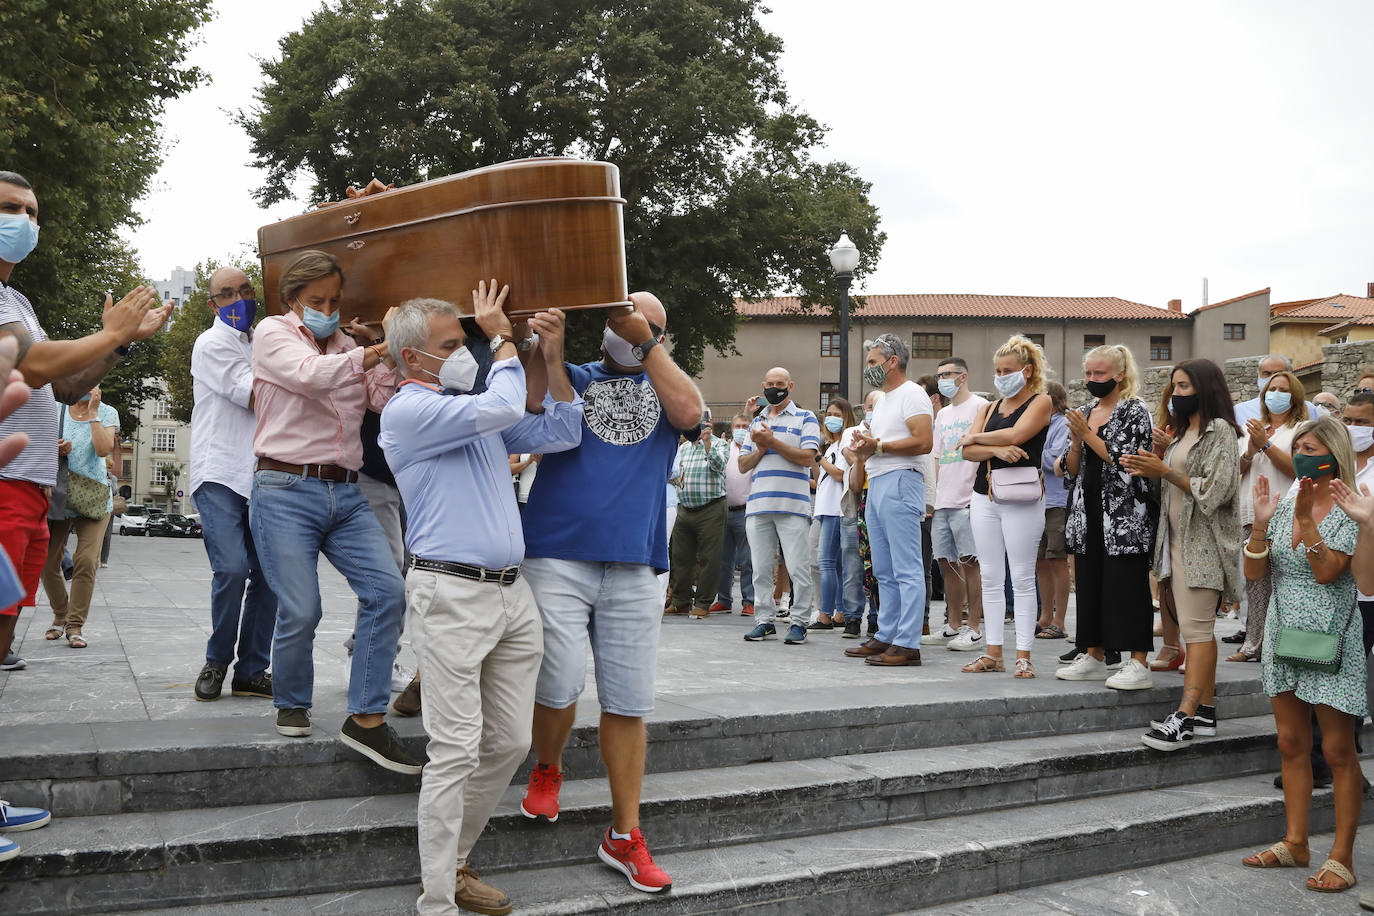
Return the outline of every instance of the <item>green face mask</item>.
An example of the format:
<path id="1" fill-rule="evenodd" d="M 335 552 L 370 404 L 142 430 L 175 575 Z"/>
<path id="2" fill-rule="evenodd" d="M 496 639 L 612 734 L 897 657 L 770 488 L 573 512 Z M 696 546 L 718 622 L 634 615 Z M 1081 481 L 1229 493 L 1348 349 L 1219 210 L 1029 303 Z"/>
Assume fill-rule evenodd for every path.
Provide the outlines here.
<path id="1" fill-rule="evenodd" d="M 1327 476 L 1334 475 L 1337 467 L 1332 455 L 1328 453 L 1323 455 L 1316 455 L 1294 454 L 1293 459 L 1293 464 L 1296 476 L 1300 479 L 1305 477 L 1314 480 Z"/>

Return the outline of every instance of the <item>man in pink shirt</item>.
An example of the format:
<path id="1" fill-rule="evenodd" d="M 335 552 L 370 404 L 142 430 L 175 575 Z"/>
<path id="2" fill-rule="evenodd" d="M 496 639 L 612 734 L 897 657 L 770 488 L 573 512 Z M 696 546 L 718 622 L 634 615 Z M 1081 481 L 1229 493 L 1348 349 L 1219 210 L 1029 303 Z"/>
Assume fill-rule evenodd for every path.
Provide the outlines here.
<path id="1" fill-rule="evenodd" d="M 404 586 L 387 538 L 356 482 L 362 462 L 360 427 L 366 408 L 380 411 L 395 392 L 399 379 L 385 342 L 362 348 L 339 327 L 343 274 L 336 259 L 322 251 L 306 251 L 284 270 L 278 290 L 287 313 L 262 320 L 255 331 L 253 351 L 256 468 L 250 503 L 250 525 L 264 574 L 279 601 L 272 655 L 278 733 L 289 736 L 309 736 L 313 686 L 313 638 L 322 613 L 316 566 L 321 552 L 348 581 L 359 600 L 346 718 L 340 740 L 386 769 L 416 775 L 421 768 L 383 718 L 390 698 L 391 675 L 405 605 Z"/>
<path id="2" fill-rule="evenodd" d="M 980 571 L 970 524 L 970 505 L 977 464 L 963 459 L 958 443 L 968 433 L 986 399 L 972 393 L 968 387 L 968 368 L 964 359 L 954 356 L 942 361 L 937 370 L 939 392 L 946 404 L 935 417 L 933 454 L 936 462 L 936 479 L 931 541 L 933 558 L 940 563 L 945 587 L 947 622 L 926 641 L 936 644 L 944 640 L 951 649 L 966 651 L 983 648 L 984 640 L 979 628 L 982 616 Z M 966 597 L 968 606 L 968 624 L 963 624 L 962 609 Z"/>

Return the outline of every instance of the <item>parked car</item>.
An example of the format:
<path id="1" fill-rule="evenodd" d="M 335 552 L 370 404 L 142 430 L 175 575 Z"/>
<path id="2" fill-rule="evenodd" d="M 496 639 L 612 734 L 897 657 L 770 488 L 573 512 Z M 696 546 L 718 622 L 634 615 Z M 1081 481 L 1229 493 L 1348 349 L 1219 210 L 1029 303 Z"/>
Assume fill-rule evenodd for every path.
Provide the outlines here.
<path id="1" fill-rule="evenodd" d="M 123 536 L 138 535 L 148 536 L 147 527 L 150 521 L 165 516 L 165 511 L 161 509 L 141 506 L 129 506 L 123 514 L 114 518 L 115 532 Z"/>
<path id="2" fill-rule="evenodd" d="M 149 529 L 150 535 L 157 536 L 186 537 L 204 537 L 199 520 L 184 515 L 176 514 L 169 514 L 154 528 Z"/>

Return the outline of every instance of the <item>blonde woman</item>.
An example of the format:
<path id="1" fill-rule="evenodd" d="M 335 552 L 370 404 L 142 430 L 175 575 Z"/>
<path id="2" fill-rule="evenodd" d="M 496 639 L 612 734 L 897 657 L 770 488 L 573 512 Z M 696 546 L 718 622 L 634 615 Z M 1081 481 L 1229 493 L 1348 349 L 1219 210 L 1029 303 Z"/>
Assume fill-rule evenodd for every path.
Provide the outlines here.
<path id="1" fill-rule="evenodd" d="M 970 509 L 970 520 L 979 561 L 983 595 L 986 653 L 962 669 L 965 673 L 1004 672 L 1003 646 L 1006 605 L 1003 576 L 1009 562 L 1013 587 L 1016 648 L 1015 677 L 1034 678 L 1031 654 L 1037 617 L 1035 564 L 1045 521 L 1043 484 L 1004 484 L 1009 476 L 1038 477 L 1052 412 L 1052 401 L 1045 391 L 1046 364 L 1041 347 L 1020 335 L 1011 337 L 994 356 L 995 385 L 1001 397 L 980 410 L 972 431 L 959 442 L 965 460 L 979 462 Z M 1034 475 L 998 475 L 1005 469 L 1034 469 Z"/>
<path id="2" fill-rule="evenodd" d="M 1121 459 L 1153 447 L 1153 428 L 1150 410 L 1138 396 L 1136 367 L 1130 351 L 1122 345 L 1100 346 L 1086 354 L 1083 364 L 1086 387 L 1095 400 L 1068 415 L 1070 443 L 1060 468 L 1072 488 L 1065 538 L 1073 555 L 1077 586 L 1077 647 L 1085 651 L 1055 675 L 1062 680 L 1103 680 L 1109 688 L 1128 690 L 1154 686 L 1145 660 L 1153 645 L 1153 609 L 1149 582 L 1150 560 L 1157 520 L 1152 511 L 1147 481 L 1131 476 Z M 1118 672 L 1108 677 L 1105 654 L 1108 649 L 1130 654 Z"/>
<path id="3" fill-rule="evenodd" d="M 1282 497 L 1262 477 L 1255 485 L 1253 528 L 1244 549 L 1247 580 L 1273 575 L 1273 592 L 1262 649 L 1261 683 L 1273 706 L 1282 763 L 1287 829 L 1283 840 L 1244 861 L 1244 865 L 1262 868 L 1309 865 L 1308 821 L 1312 784 L 1309 756 L 1313 738 L 1311 720 L 1313 711 L 1321 727 L 1323 751 L 1332 771 L 1335 806 L 1335 840 L 1327 861 L 1305 884 L 1313 892 L 1339 892 L 1354 886 L 1353 848 L 1362 800 L 1362 778 L 1354 742 L 1353 724 L 1367 713 L 1366 664 L 1351 561 L 1356 549 L 1359 525 L 1344 512 L 1332 492 L 1333 481 L 1340 480 L 1348 490 L 1354 490 L 1356 462 L 1348 432 L 1335 417 L 1325 416 L 1297 427 L 1288 455 L 1301 482 L 1296 497 Z M 1278 655 L 1280 628 L 1342 635 L 1333 671 L 1305 665 Z"/>
<path id="4" fill-rule="evenodd" d="M 1297 427 L 1309 419 L 1304 386 L 1290 370 L 1274 373 L 1268 380 L 1261 395 L 1260 417 L 1247 420 L 1243 432 L 1246 436 L 1241 441 L 1241 523 L 1250 527 L 1254 514 L 1253 491 L 1260 476 L 1267 479 L 1270 493 L 1282 495 L 1287 492 L 1295 478 L 1293 464 L 1289 454 Z M 1227 657 L 1230 662 L 1255 661 L 1259 659 L 1273 579 L 1267 575 L 1245 581 L 1248 612 L 1245 641 L 1237 652 Z"/>

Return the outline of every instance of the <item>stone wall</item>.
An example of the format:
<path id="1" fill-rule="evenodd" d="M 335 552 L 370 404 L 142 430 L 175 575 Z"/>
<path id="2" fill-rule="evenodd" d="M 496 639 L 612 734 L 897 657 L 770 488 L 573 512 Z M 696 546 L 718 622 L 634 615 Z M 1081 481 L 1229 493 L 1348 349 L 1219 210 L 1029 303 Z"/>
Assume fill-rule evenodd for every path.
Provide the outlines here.
<path id="1" fill-rule="evenodd" d="M 1374 341 L 1359 341 L 1341 344 L 1327 345 L 1322 347 L 1323 361 L 1321 365 L 1322 389 L 1336 394 L 1344 402 L 1352 395 L 1356 383 L 1363 369 L 1374 365 Z"/>

